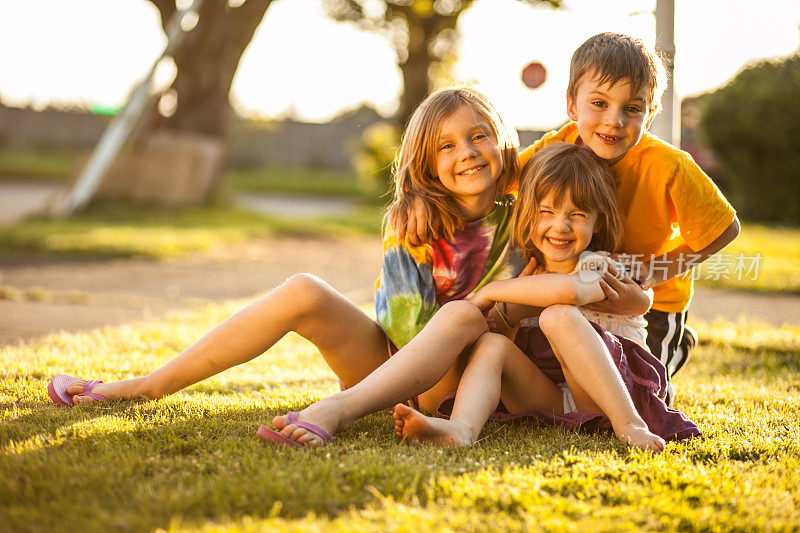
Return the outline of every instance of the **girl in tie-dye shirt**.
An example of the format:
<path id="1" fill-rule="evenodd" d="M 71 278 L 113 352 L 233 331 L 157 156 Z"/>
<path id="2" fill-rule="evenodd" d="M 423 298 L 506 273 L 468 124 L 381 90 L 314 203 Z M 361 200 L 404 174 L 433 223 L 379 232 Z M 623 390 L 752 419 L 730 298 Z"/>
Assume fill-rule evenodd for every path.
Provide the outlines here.
<path id="1" fill-rule="evenodd" d="M 428 244 L 415 246 L 399 241 L 396 230 L 387 230 L 383 243 L 382 273 L 376 288 L 375 305 L 378 322 L 395 347 L 402 348 L 422 329 L 441 306 L 448 302 L 464 299 L 491 281 L 513 277 L 521 271 L 525 262 L 518 250 L 510 245 L 509 237 L 512 197 L 498 197 L 490 214 L 481 219 L 465 223 L 464 228 L 455 232 L 451 238 L 440 238 Z"/>

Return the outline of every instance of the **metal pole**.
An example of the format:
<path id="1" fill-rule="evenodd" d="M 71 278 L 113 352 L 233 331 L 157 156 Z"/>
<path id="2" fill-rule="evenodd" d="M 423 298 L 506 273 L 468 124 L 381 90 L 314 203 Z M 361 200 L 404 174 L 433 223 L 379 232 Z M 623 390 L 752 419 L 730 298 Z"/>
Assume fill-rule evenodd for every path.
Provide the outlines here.
<path id="1" fill-rule="evenodd" d="M 674 24 L 674 0 L 657 0 L 655 13 L 656 25 L 656 49 L 665 59 L 668 77 L 667 84 L 662 97 L 662 109 L 651 124 L 650 131 L 662 139 L 676 146 L 680 146 L 680 103 L 674 88 L 675 61 Z"/>
<path id="2" fill-rule="evenodd" d="M 167 44 L 163 52 L 154 63 L 147 76 L 137 87 L 125 106 L 106 128 L 71 190 L 51 207 L 51 214 L 57 216 L 69 216 L 87 204 L 96 191 L 103 177 L 116 158 L 122 146 L 126 142 L 145 109 L 156 68 L 162 59 L 173 54 L 180 45 L 187 32 L 182 29 L 183 18 L 191 14 L 196 16 L 203 0 L 194 0 L 187 9 L 174 13 L 167 25 Z"/>

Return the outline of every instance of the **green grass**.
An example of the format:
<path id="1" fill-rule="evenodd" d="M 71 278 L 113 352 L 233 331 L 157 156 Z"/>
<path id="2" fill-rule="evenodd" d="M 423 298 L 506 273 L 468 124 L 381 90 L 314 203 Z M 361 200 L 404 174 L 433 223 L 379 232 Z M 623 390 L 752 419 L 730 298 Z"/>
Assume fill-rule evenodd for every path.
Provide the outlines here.
<path id="1" fill-rule="evenodd" d="M 273 235 L 328 235 L 363 234 L 378 235 L 382 208 L 372 205 L 361 206 L 350 216 L 299 220 L 265 216 L 242 210 L 222 207 L 175 209 L 138 207 L 124 204 L 113 204 L 95 208 L 72 219 L 32 219 L 10 227 L 0 227 L 0 252 L 25 252 L 101 256 L 167 258 L 207 251 Z"/>
<path id="2" fill-rule="evenodd" d="M 718 277 L 705 264 L 700 267 L 699 283 L 703 286 L 709 286 L 760 291 L 774 291 L 800 293 L 800 228 L 770 227 L 745 223 L 738 238 L 722 252 L 724 256 L 719 259 L 721 266 L 727 266 L 726 271 L 730 279 L 704 279 L 709 276 Z M 747 258 L 744 262 L 746 270 L 757 261 L 751 259 L 758 255 L 762 255 L 756 277 L 756 271 L 745 273 L 740 281 L 735 270 L 738 256 Z"/>
<path id="3" fill-rule="evenodd" d="M 762 323 L 696 323 L 702 341 L 688 366 L 678 375 L 679 405 L 703 430 L 706 437 L 669 445 L 665 453 L 654 457 L 622 446 L 608 434 L 587 435 L 523 423 L 486 426 L 483 440 L 473 448 L 454 450 L 405 445 L 393 439 L 391 416 L 382 412 L 358 422 L 326 448 L 297 451 L 267 444 L 255 435 L 256 427 L 276 414 L 301 407 L 336 390 L 336 381 L 312 346 L 296 336 L 289 336 L 265 355 L 157 402 L 122 402 L 70 409 L 51 406 L 44 388 L 50 375 L 67 373 L 113 380 L 141 375 L 163 363 L 242 303 L 205 306 L 167 319 L 76 334 L 59 333 L 29 344 L 0 349 L 0 516 L 7 531 L 63 530 L 78 521 L 81 530 L 168 531 L 344 531 L 629 530 L 784 531 L 800 529 L 800 358 L 800 327 L 773 328 Z"/>
<path id="4" fill-rule="evenodd" d="M 359 188 L 357 177 L 353 172 L 317 169 L 271 167 L 263 168 L 246 168 L 234 169 L 231 174 L 231 185 L 234 190 L 257 192 L 281 192 L 295 194 L 308 194 L 330 196 L 362 197 L 366 199 L 372 199 L 376 196 L 368 194 Z"/>
<path id="5" fill-rule="evenodd" d="M 56 181 L 67 181 L 73 173 L 78 155 L 78 151 L 70 150 L 0 150 L 0 176 L 16 178 L 35 178 Z"/>
<path id="6" fill-rule="evenodd" d="M 275 166 L 256 168 L 233 168 L 230 174 L 230 184 L 233 190 L 255 192 L 277 192 L 293 194 L 311 194 L 319 196 L 341 196 L 361 198 L 366 201 L 385 203 L 385 199 L 379 199 L 375 193 L 366 192 L 359 187 L 358 179 L 354 172 L 323 169 L 291 168 Z M 77 150 L 0 150 L 0 178 L 29 178 L 56 181 L 67 181 L 72 177 L 79 154 Z"/>

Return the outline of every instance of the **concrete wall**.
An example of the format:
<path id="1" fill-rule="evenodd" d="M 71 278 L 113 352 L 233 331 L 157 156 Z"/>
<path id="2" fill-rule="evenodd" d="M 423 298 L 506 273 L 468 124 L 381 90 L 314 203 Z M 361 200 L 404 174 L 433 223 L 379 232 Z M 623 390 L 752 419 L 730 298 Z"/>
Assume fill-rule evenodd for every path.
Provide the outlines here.
<path id="1" fill-rule="evenodd" d="M 338 117 L 329 123 L 320 124 L 286 121 L 264 124 L 242 121 L 236 127 L 231 145 L 230 159 L 233 165 L 255 167 L 273 165 L 292 167 L 350 169 L 351 147 L 359 139 L 365 128 L 378 121 L 383 120 L 377 113 L 369 109 L 363 108 L 351 113 Z"/>
<path id="2" fill-rule="evenodd" d="M 91 148 L 97 141 L 108 122 L 108 118 L 84 112 L 48 110 L 38 112 L 27 108 L 16 108 L 0 105 L 0 148 L 27 149 L 74 149 Z"/>

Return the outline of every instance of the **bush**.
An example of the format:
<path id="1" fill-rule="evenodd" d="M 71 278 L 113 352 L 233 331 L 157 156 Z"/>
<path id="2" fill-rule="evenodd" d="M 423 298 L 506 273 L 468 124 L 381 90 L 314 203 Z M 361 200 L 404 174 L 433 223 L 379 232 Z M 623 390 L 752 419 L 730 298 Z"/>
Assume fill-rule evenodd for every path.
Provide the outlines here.
<path id="1" fill-rule="evenodd" d="M 378 122 L 366 128 L 359 142 L 354 146 L 352 160 L 353 166 L 359 178 L 359 185 L 364 191 L 383 195 L 389 191 L 392 183 L 392 166 L 396 152 L 400 145 L 400 130 L 395 124 L 388 122 Z"/>
<path id="2" fill-rule="evenodd" d="M 800 119 L 800 56 L 795 55 L 780 61 L 765 61 L 747 68 L 737 75 L 731 83 L 709 95 L 700 124 L 708 144 L 718 155 L 724 168 L 732 202 L 743 217 L 756 220 L 796 224 L 800 223 L 800 136 L 797 129 Z"/>

